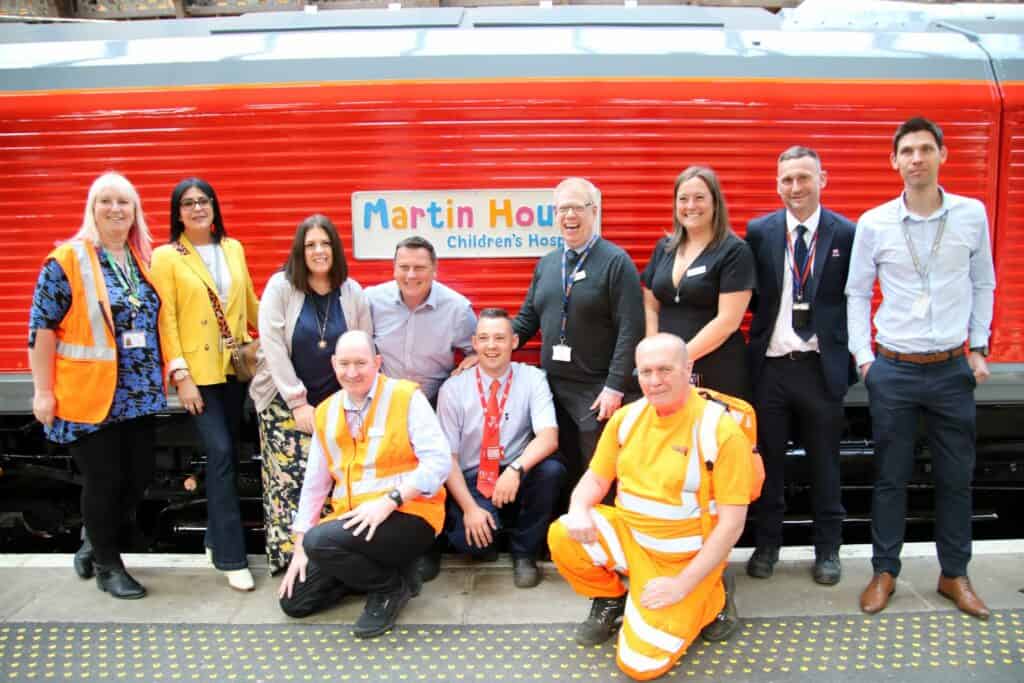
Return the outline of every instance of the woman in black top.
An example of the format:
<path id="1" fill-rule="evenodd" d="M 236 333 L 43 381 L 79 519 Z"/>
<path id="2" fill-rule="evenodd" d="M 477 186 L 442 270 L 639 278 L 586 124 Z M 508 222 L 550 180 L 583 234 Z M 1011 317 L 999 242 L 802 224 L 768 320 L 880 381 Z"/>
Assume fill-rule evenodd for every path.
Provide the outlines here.
<path id="1" fill-rule="evenodd" d="M 730 230 L 727 209 L 716 174 L 708 167 L 691 166 L 676 178 L 674 193 L 674 233 L 658 241 L 643 275 L 646 335 L 664 332 L 676 334 L 686 342 L 690 359 L 694 362 L 694 384 L 712 389 L 750 401 L 752 397 L 747 368 L 745 339 L 739 329 L 756 283 L 755 261 L 748 245 Z"/>

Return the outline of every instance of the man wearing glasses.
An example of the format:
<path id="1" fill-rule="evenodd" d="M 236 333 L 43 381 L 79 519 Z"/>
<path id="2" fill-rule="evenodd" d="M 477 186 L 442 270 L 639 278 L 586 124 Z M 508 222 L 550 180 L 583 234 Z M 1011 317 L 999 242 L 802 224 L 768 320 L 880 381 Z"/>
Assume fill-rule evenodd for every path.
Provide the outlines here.
<path id="1" fill-rule="evenodd" d="M 565 243 L 539 260 L 526 298 L 514 323 L 514 331 L 523 345 L 540 330 L 542 334 L 541 359 L 553 393 L 559 426 L 560 448 L 574 482 L 590 462 L 604 423 L 622 404 L 633 373 L 633 351 L 643 335 L 643 311 L 641 286 L 635 266 L 625 251 L 594 233 L 599 211 L 598 191 L 588 180 L 572 176 L 559 183 L 554 192 L 556 222 Z"/>

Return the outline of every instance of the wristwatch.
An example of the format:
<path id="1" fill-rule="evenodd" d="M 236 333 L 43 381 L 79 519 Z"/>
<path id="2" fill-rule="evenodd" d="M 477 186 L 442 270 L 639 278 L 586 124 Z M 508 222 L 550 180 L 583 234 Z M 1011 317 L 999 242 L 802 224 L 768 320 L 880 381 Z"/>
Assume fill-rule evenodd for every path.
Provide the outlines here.
<path id="1" fill-rule="evenodd" d="M 970 352 L 978 353 L 984 357 L 988 358 L 990 351 L 989 353 L 989 348 L 986 344 L 985 346 L 970 347 Z"/>
<path id="2" fill-rule="evenodd" d="M 522 464 L 518 460 L 511 463 L 508 468 L 516 472 L 520 477 L 520 478 L 524 476 L 525 470 Z"/>
<path id="3" fill-rule="evenodd" d="M 398 488 L 393 488 L 386 496 L 395 503 L 397 507 L 401 507 L 404 503 L 404 500 Z"/>

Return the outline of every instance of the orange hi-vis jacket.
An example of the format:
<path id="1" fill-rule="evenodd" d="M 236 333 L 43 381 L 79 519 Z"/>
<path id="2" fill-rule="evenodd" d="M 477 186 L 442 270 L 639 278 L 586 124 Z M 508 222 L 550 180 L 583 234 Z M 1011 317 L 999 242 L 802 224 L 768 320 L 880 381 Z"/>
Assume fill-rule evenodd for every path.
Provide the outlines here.
<path id="1" fill-rule="evenodd" d="M 365 502 L 382 496 L 403 483 L 405 477 L 417 468 L 418 464 L 408 433 L 409 406 L 417 385 L 407 380 L 396 380 L 379 373 L 373 398 L 359 439 L 355 439 L 349 429 L 344 408 L 344 391 L 340 391 L 318 405 L 315 412 L 316 434 L 335 484 L 331 498 L 332 512 L 320 521 L 332 520 Z M 443 485 L 434 496 L 406 501 L 398 510 L 404 513 L 420 516 L 439 534 L 443 526 L 445 491 Z"/>
<path id="2" fill-rule="evenodd" d="M 87 240 L 71 240 L 55 248 L 47 258 L 58 262 L 69 282 L 72 294 L 70 307 L 56 331 L 56 350 L 54 374 L 55 415 L 61 419 L 88 424 L 99 424 L 108 416 L 115 393 L 117 381 L 117 350 L 112 312 L 104 279 L 95 246 Z M 142 277 L 149 281 L 149 273 L 143 261 L 132 248 L 132 254 Z"/>
<path id="3" fill-rule="evenodd" d="M 589 469 L 602 479 L 619 481 L 615 507 L 596 505 L 590 513 L 598 532 L 598 543 L 580 544 L 571 538 L 562 519 L 554 523 L 548 533 L 553 562 L 575 591 L 589 597 L 612 597 L 627 593 L 621 575 L 629 575 L 630 589 L 617 647 L 618 666 L 633 679 L 648 680 L 663 675 L 677 662 L 705 625 L 711 622 L 726 603 L 720 578 L 725 563 L 708 573 L 682 601 L 662 609 L 648 610 L 638 601 L 646 584 L 654 578 L 677 576 L 697 554 L 717 522 L 717 505 L 748 505 L 754 479 L 750 455 L 752 445 L 733 418 L 692 390 L 682 410 L 662 418 L 651 406 L 631 404 L 617 411 L 604 430 Z M 620 446 L 620 429 L 629 434 Z"/>

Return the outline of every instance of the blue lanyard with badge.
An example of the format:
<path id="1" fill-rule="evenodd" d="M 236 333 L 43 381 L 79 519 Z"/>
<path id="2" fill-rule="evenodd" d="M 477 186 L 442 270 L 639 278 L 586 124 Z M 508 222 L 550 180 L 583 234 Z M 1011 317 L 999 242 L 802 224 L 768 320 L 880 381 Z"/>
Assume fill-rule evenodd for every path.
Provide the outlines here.
<path id="1" fill-rule="evenodd" d="M 577 261 L 571 272 L 568 272 L 568 249 L 563 250 L 561 261 L 562 302 L 559 343 L 552 346 L 552 360 L 560 362 L 571 362 L 571 348 L 566 342 L 568 311 L 569 301 L 574 284 L 586 278 L 586 272 L 582 267 L 597 239 L 598 235 L 593 235 L 579 254 Z"/>
<path id="2" fill-rule="evenodd" d="M 115 274 L 116 278 L 126 294 L 126 298 L 130 307 L 131 322 L 130 329 L 122 333 L 122 344 L 125 349 L 146 348 L 146 335 L 144 330 L 136 329 L 136 320 L 142 305 L 140 294 L 140 278 L 133 261 L 130 251 L 126 251 L 126 267 L 124 271 L 108 250 L 104 250 L 106 260 Z"/>
<path id="3" fill-rule="evenodd" d="M 912 240 L 906 220 L 901 223 L 902 230 L 914 268 L 920 278 L 922 291 L 911 307 L 911 317 L 922 319 L 926 317 L 930 307 L 930 287 L 929 274 L 931 266 L 935 261 L 944 233 L 948 212 L 941 217 L 929 255 L 928 262 L 922 265 Z"/>

